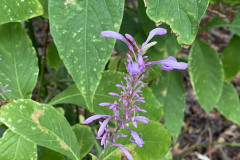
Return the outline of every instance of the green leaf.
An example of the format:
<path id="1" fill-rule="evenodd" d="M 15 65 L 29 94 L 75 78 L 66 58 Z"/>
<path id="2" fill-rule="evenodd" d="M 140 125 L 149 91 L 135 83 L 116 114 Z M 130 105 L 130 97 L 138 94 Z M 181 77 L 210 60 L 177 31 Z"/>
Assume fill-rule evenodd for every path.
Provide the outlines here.
<path id="1" fill-rule="evenodd" d="M 8 129 L 0 140 L 0 159 L 5 160 L 37 160 L 37 148 L 35 143 L 31 142 L 24 138 L 20 135 L 15 133 Z"/>
<path id="2" fill-rule="evenodd" d="M 228 27 L 232 25 L 230 24 L 229 24 L 222 20 L 222 19 L 218 17 L 215 17 L 205 25 L 200 29 L 199 28 L 199 32 L 201 32 L 208 29 L 219 27 Z"/>
<path id="3" fill-rule="evenodd" d="M 222 89 L 223 85 L 223 72 L 222 65 L 219 59 L 218 55 L 215 50 L 211 48 L 208 44 L 200 40 L 196 40 L 192 48 L 191 48 L 189 60 L 189 71 L 191 82 L 193 86 L 194 92 L 195 92 L 199 102 L 206 112 L 209 113 L 211 109 L 215 106 L 221 94 Z"/>
<path id="4" fill-rule="evenodd" d="M 39 0 L 39 1 L 41 4 L 43 8 L 44 12 L 42 16 L 45 18 L 48 18 L 48 0 Z"/>
<path id="5" fill-rule="evenodd" d="M 178 41 L 181 44 L 185 44 L 189 45 L 193 43 L 197 34 L 198 30 L 198 26 L 207 8 L 209 1 L 209 0 L 194 1 L 190 0 L 177 0 L 179 1 L 171 0 L 146 0 L 147 8 L 147 14 L 151 20 L 152 19 L 155 23 L 161 22 L 165 22 L 170 25 L 170 26 L 175 33 L 179 34 Z"/>
<path id="6" fill-rule="evenodd" d="M 240 9 L 239 7 L 238 12 L 235 18 L 230 27 L 230 29 L 231 31 L 239 36 L 240 36 Z"/>
<path id="7" fill-rule="evenodd" d="M 88 108 L 93 112 L 93 105 L 92 103 L 94 94 L 101 79 L 101 73 L 110 57 L 112 52 L 115 40 L 101 36 L 100 33 L 105 30 L 112 30 L 117 31 L 119 30 L 123 14 L 124 0 L 84 0 L 80 1 L 68 0 L 49 0 L 49 9 L 50 29 L 60 56 L 86 102 Z"/>
<path id="8" fill-rule="evenodd" d="M 79 153 L 78 148 L 77 140 L 70 126 L 64 116 L 51 106 L 50 105 L 40 104 L 34 101 L 30 100 L 25 100 L 21 99 L 16 101 L 11 102 L 1 108 L 0 120 L 14 132 L 18 133 L 25 138 L 36 143 L 40 145 L 61 153 L 67 156 L 72 159 L 78 160 L 80 157 Z"/>
<path id="9" fill-rule="evenodd" d="M 83 97 L 77 88 L 76 85 L 72 85 L 68 87 L 68 88 L 57 95 L 47 104 L 51 105 L 62 104 L 68 103 L 78 105 L 84 107 L 86 107 L 86 103 L 85 105 Z"/>
<path id="10" fill-rule="evenodd" d="M 47 61 L 49 66 L 50 67 L 56 70 L 58 70 L 59 69 L 61 64 L 61 60 L 58 53 L 57 49 L 54 43 L 55 42 L 53 42 L 49 44 L 47 53 L 46 54 Z"/>
<path id="11" fill-rule="evenodd" d="M 216 105 L 217 110 L 225 117 L 230 120 L 240 125 L 240 106 L 238 94 L 236 90 L 232 84 L 228 83 L 224 83 L 224 84 L 221 96 L 217 104 Z"/>
<path id="12" fill-rule="evenodd" d="M 54 151 L 47 148 L 46 147 L 41 155 L 38 160 L 66 160 L 65 156 L 59 153 Z"/>
<path id="13" fill-rule="evenodd" d="M 97 114 L 113 114 L 112 110 L 109 110 L 108 107 L 102 107 L 98 105 L 99 103 L 106 102 L 114 103 L 114 101 L 120 99 L 117 97 L 115 97 L 108 94 L 110 92 L 120 93 L 122 89 L 115 87 L 116 84 L 120 84 L 122 80 L 124 83 L 123 74 L 119 72 L 110 71 L 106 71 L 104 72 L 103 72 L 101 81 L 96 92 L 94 96 L 94 113 Z M 145 103 L 139 106 L 148 111 L 147 113 L 142 113 L 142 116 L 143 115 L 149 118 L 149 119 L 157 121 L 161 119 L 163 113 L 162 112 L 162 106 L 160 105 L 149 87 L 145 87 L 143 90 L 143 95 L 145 98 L 146 103 Z M 49 104 L 53 105 L 63 103 L 71 103 L 82 106 L 84 107 L 83 98 L 82 96 L 77 89 L 75 85 L 73 85 L 52 99 L 49 103 Z"/>
<path id="14" fill-rule="evenodd" d="M 230 41 L 228 45 L 223 52 L 222 57 L 222 61 L 223 65 L 224 73 L 225 80 L 229 81 L 233 79 L 237 74 L 240 70 L 240 60 L 239 47 L 240 37 L 236 35 L 234 35 Z"/>
<path id="15" fill-rule="evenodd" d="M 232 5 L 240 4 L 240 0 L 222 0 L 226 3 L 230 3 Z"/>
<path id="16" fill-rule="evenodd" d="M 91 150 L 95 143 L 96 139 L 90 127 L 77 124 L 74 127 L 73 125 L 73 130 L 77 138 L 78 143 L 79 145 L 79 149 L 81 157 L 82 158 L 86 156 Z"/>
<path id="17" fill-rule="evenodd" d="M 177 70 L 166 72 L 165 70 L 162 75 L 159 82 L 154 82 L 151 86 L 152 90 L 159 102 L 159 103 L 163 105 L 164 113 L 164 124 L 170 133 L 174 140 L 175 141 L 176 141 L 179 134 L 180 133 L 183 122 L 185 105 L 186 105 L 185 98 L 185 94 L 183 86 L 182 78 L 180 74 Z"/>
<path id="18" fill-rule="evenodd" d="M 41 5 L 38 1 L 39 0 L 23 0 L 19 1 L 13 0 L 1 0 L 0 2 L 0 6 L 1 10 L 0 11 L 0 15 L 2 15 L 0 20 L 0 24 L 11 22 L 21 22 L 26 20 L 43 14 L 43 9 Z"/>
<path id="19" fill-rule="evenodd" d="M 92 160 L 98 160 L 98 158 L 94 155 L 90 153 L 89 152 L 90 156 L 91 154 Z"/>
<path id="20" fill-rule="evenodd" d="M 150 121 L 148 124 L 138 123 L 138 128 L 135 129 L 131 124 L 129 128 L 134 128 L 134 130 L 138 133 L 142 133 L 144 142 L 143 147 L 140 147 L 130 142 L 129 139 L 131 136 L 130 132 L 126 130 L 121 130 L 117 133 L 119 134 L 124 134 L 129 136 L 126 138 L 119 138 L 116 143 L 124 144 L 126 149 L 127 148 L 136 160 L 155 160 L 163 158 L 167 153 L 169 150 L 171 142 L 171 137 L 168 132 L 164 127 L 163 125 L 156 122 Z M 121 150 L 116 147 L 111 147 L 113 148 L 110 148 L 105 157 L 104 160 L 110 156 L 114 154 L 118 154 L 122 153 Z"/>
<path id="21" fill-rule="evenodd" d="M 0 82 L 5 85 L 9 83 L 9 87 L 6 89 L 10 89 L 12 91 L 9 93 L 4 93 L 9 99 L 24 98 L 30 98 L 33 90 L 36 84 L 38 75 L 38 64 L 37 55 L 35 50 L 32 45 L 31 41 L 20 23 L 9 23 L 0 26 L 0 56 L 2 59 L 0 62 Z"/>

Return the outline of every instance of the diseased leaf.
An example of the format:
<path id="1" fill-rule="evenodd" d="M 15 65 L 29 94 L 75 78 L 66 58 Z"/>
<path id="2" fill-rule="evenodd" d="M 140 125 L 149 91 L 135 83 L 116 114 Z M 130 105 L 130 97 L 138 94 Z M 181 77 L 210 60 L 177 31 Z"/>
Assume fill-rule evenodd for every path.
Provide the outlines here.
<path id="1" fill-rule="evenodd" d="M 20 135 L 13 132 L 9 129 L 4 133 L 4 134 L 2 138 L 0 138 L 0 159 L 3 160 L 31 160 L 37 160 L 37 147 L 35 143 L 28 140 L 24 138 Z"/>
<path id="2" fill-rule="evenodd" d="M 21 99 L 16 101 L 11 102 L 1 108 L 0 120 L 14 132 L 15 132 L 27 139 L 36 143 L 40 145 L 61 153 L 67 156 L 72 159 L 77 160 L 80 158 L 78 147 L 77 140 L 70 126 L 64 116 L 50 105 L 40 104 L 31 100 L 25 100 Z"/>
<path id="3" fill-rule="evenodd" d="M 234 35 L 230 41 L 228 45 L 224 50 L 222 56 L 222 61 L 223 65 L 224 73 L 225 80 L 229 81 L 233 79 L 240 70 L 240 60 L 239 47 L 240 37 L 236 35 Z"/>
<path id="4" fill-rule="evenodd" d="M 181 44 L 185 44 L 189 45 L 193 43 L 197 34 L 198 30 L 198 26 L 207 8 L 209 1 L 210 0 L 203 0 L 199 1 L 193 0 L 176 0 L 178 1 L 172 0 L 146 0 L 147 8 L 147 14 L 151 20 L 152 19 L 155 23 L 161 22 L 165 22 L 170 25 L 170 26 L 175 33 L 179 34 L 178 41 Z"/>
<path id="5" fill-rule="evenodd" d="M 79 150 L 81 157 L 82 158 L 86 156 L 91 150 L 95 143 L 96 139 L 90 127 L 77 124 L 73 126 L 73 130 L 77 138 L 77 139 L 79 146 Z"/>
<path id="6" fill-rule="evenodd" d="M 164 115 L 164 124 L 165 126 L 168 130 L 173 138 L 174 141 L 176 141 L 179 134 L 180 133 L 183 122 L 185 106 L 186 105 L 185 98 L 185 94 L 183 86 L 182 78 L 179 72 L 175 70 L 171 71 L 165 72 L 162 74 L 159 82 L 154 82 L 151 86 L 153 92 L 157 99 L 158 99 L 159 103 L 163 105 Z"/>
<path id="7" fill-rule="evenodd" d="M 33 47 L 31 42 L 25 31 L 20 23 L 9 23 L 0 26 L 0 58 L 2 59 L 0 62 L 0 82 L 5 85 L 9 84 L 8 88 L 12 91 L 9 93 L 4 94 L 10 99 L 23 98 L 30 98 L 37 81 L 38 71 L 38 63 L 36 51 Z"/>
<path id="8" fill-rule="evenodd" d="M 220 97 L 223 85 L 223 72 L 222 65 L 217 54 L 215 50 L 210 47 L 209 45 L 204 42 L 200 40 L 196 40 L 192 48 L 191 48 L 189 60 L 189 71 L 191 82 L 193 86 L 194 92 L 195 92 L 199 102 L 206 112 L 209 113 L 211 109 L 215 106 L 217 102 Z"/>
<path id="9" fill-rule="evenodd" d="M 86 103 L 90 111 L 93 111 L 93 107 L 92 103 L 94 94 L 101 79 L 101 73 L 110 57 L 112 52 L 115 40 L 105 38 L 99 34 L 105 30 L 112 30 L 117 31 L 119 30 L 123 14 L 124 0 L 84 0 L 80 1 L 68 0 L 49 0 L 49 9 L 50 29 L 61 58 L 76 84 Z"/>
<path id="10" fill-rule="evenodd" d="M 0 3 L 0 15 L 2 15 L 0 19 L 0 24 L 2 24 L 10 22 L 21 22 L 26 20 L 43 14 L 43 9 L 41 5 L 38 1 L 39 0 L 1 0 Z"/>
<path id="11" fill-rule="evenodd" d="M 224 83 L 224 84 L 221 96 L 217 104 L 216 105 L 217 110 L 225 117 L 230 120 L 240 125 L 240 106 L 238 94 L 236 90 L 232 84 L 228 83 Z"/>

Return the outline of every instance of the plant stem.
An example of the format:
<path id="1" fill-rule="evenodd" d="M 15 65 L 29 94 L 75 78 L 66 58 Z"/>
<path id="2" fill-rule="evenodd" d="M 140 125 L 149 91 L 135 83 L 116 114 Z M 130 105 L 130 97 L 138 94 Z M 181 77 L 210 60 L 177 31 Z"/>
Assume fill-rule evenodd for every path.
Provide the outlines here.
<path id="1" fill-rule="evenodd" d="M 108 141 L 101 154 L 99 158 L 99 160 L 103 160 L 103 157 L 108 148 L 111 146 L 111 142 Z M 112 138 L 111 137 L 111 139 L 112 139 Z"/>
<path id="2" fill-rule="evenodd" d="M 180 159 L 186 155 L 188 153 L 196 149 L 210 146 L 219 145 L 229 146 L 236 147 L 240 147 L 240 143 L 232 142 L 212 142 L 210 143 L 206 143 L 197 145 L 188 149 L 180 154 L 175 158 L 173 159 L 177 160 Z"/>
<path id="3" fill-rule="evenodd" d="M 41 95 L 44 82 L 45 66 L 46 58 L 45 54 L 46 55 L 47 48 L 48 44 L 48 36 L 49 28 L 49 24 L 47 23 L 46 33 L 46 37 L 45 42 L 43 53 L 41 60 L 40 75 L 40 81 L 39 83 L 37 97 L 37 101 L 40 102 Z"/>

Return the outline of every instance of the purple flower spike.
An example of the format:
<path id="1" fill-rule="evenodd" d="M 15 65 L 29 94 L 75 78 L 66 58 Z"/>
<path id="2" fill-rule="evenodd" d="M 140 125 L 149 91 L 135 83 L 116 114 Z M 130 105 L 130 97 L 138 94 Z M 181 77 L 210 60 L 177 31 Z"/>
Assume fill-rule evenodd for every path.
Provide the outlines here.
<path id="1" fill-rule="evenodd" d="M 95 120 L 105 117 L 111 117 L 108 115 L 95 115 L 93 116 L 92 116 L 88 118 L 84 121 L 84 124 L 86 124 L 90 123 Z"/>
<path id="2" fill-rule="evenodd" d="M 142 48 L 140 49 L 143 49 L 148 43 L 155 35 L 163 35 L 167 33 L 167 30 L 162 28 L 156 28 L 151 31 L 150 32 L 148 37 L 146 41 L 142 44 Z"/>

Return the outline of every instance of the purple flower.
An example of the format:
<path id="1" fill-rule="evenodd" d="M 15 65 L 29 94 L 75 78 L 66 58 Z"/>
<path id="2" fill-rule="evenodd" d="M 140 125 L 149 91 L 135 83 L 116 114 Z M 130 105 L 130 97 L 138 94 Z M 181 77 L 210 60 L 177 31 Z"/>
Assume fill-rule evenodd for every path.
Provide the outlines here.
<path id="1" fill-rule="evenodd" d="M 9 87 L 8 86 L 8 84 L 4 85 L 1 85 L 1 94 L 3 94 L 5 92 L 11 92 L 11 90 L 5 88 Z"/>
<path id="2" fill-rule="evenodd" d="M 152 38 L 156 35 L 163 35 L 167 33 L 166 29 L 160 28 L 156 28 L 151 31 L 146 41 L 142 45 L 140 49 L 132 36 L 128 34 L 125 34 L 126 38 L 122 35 L 116 32 L 110 31 L 104 31 L 100 34 L 106 37 L 120 40 L 126 43 L 128 47 L 132 52 L 134 56 L 135 60 L 133 60 L 131 56 L 127 53 L 127 58 L 126 69 L 130 76 L 127 76 L 124 72 L 123 74 L 126 84 L 122 83 L 115 86 L 122 89 L 121 94 L 110 92 L 109 95 L 119 97 L 119 100 L 112 103 L 105 102 L 98 104 L 101 106 L 108 106 L 113 111 L 114 115 L 95 115 L 85 120 L 84 124 L 88 124 L 95 120 L 102 118 L 107 118 L 102 122 L 98 122 L 100 123 L 100 127 L 97 134 L 97 139 L 101 139 L 101 145 L 105 145 L 104 151 L 108 148 L 106 144 L 110 143 L 110 146 L 114 146 L 119 147 L 129 160 L 133 160 L 133 158 L 126 148 L 124 148 L 123 145 L 116 142 L 117 138 L 124 138 L 128 135 L 117 135 L 117 132 L 121 129 L 125 129 L 129 131 L 131 135 L 129 141 L 136 144 L 140 147 L 142 147 L 144 143 L 142 133 L 138 133 L 129 127 L 129 123 L 132 123 L 135 128 L 137 128 L 137 122 L 145 123 L 149 123 L 149 119 L 143 116 L 136 116 L 136 112 L 148 112 L 144 109 L 140 108 L 141 103 L 145 103 L 144 97 L 141 93 L 142 88 L 149 84 L 141 81 L 149 74 L 145 73 L 149 67 L 155 64 L 160 64 L 163 70 L 167 70 L 178 69 L 182 70 L 187 68 L 189 64 L 182 62 L 178 62 L 175 58 L 171 56 L 166 59 L 152 62 L 148 62 L 148 57 L 143 55 L 154 43 L 149 43 Z M 109 128 L 108 123 L 112 118 L 115 122 L 115 126 L 114 130 Z M 137 49 L 138 53 L 136 56 L 133 47 Z"/>

